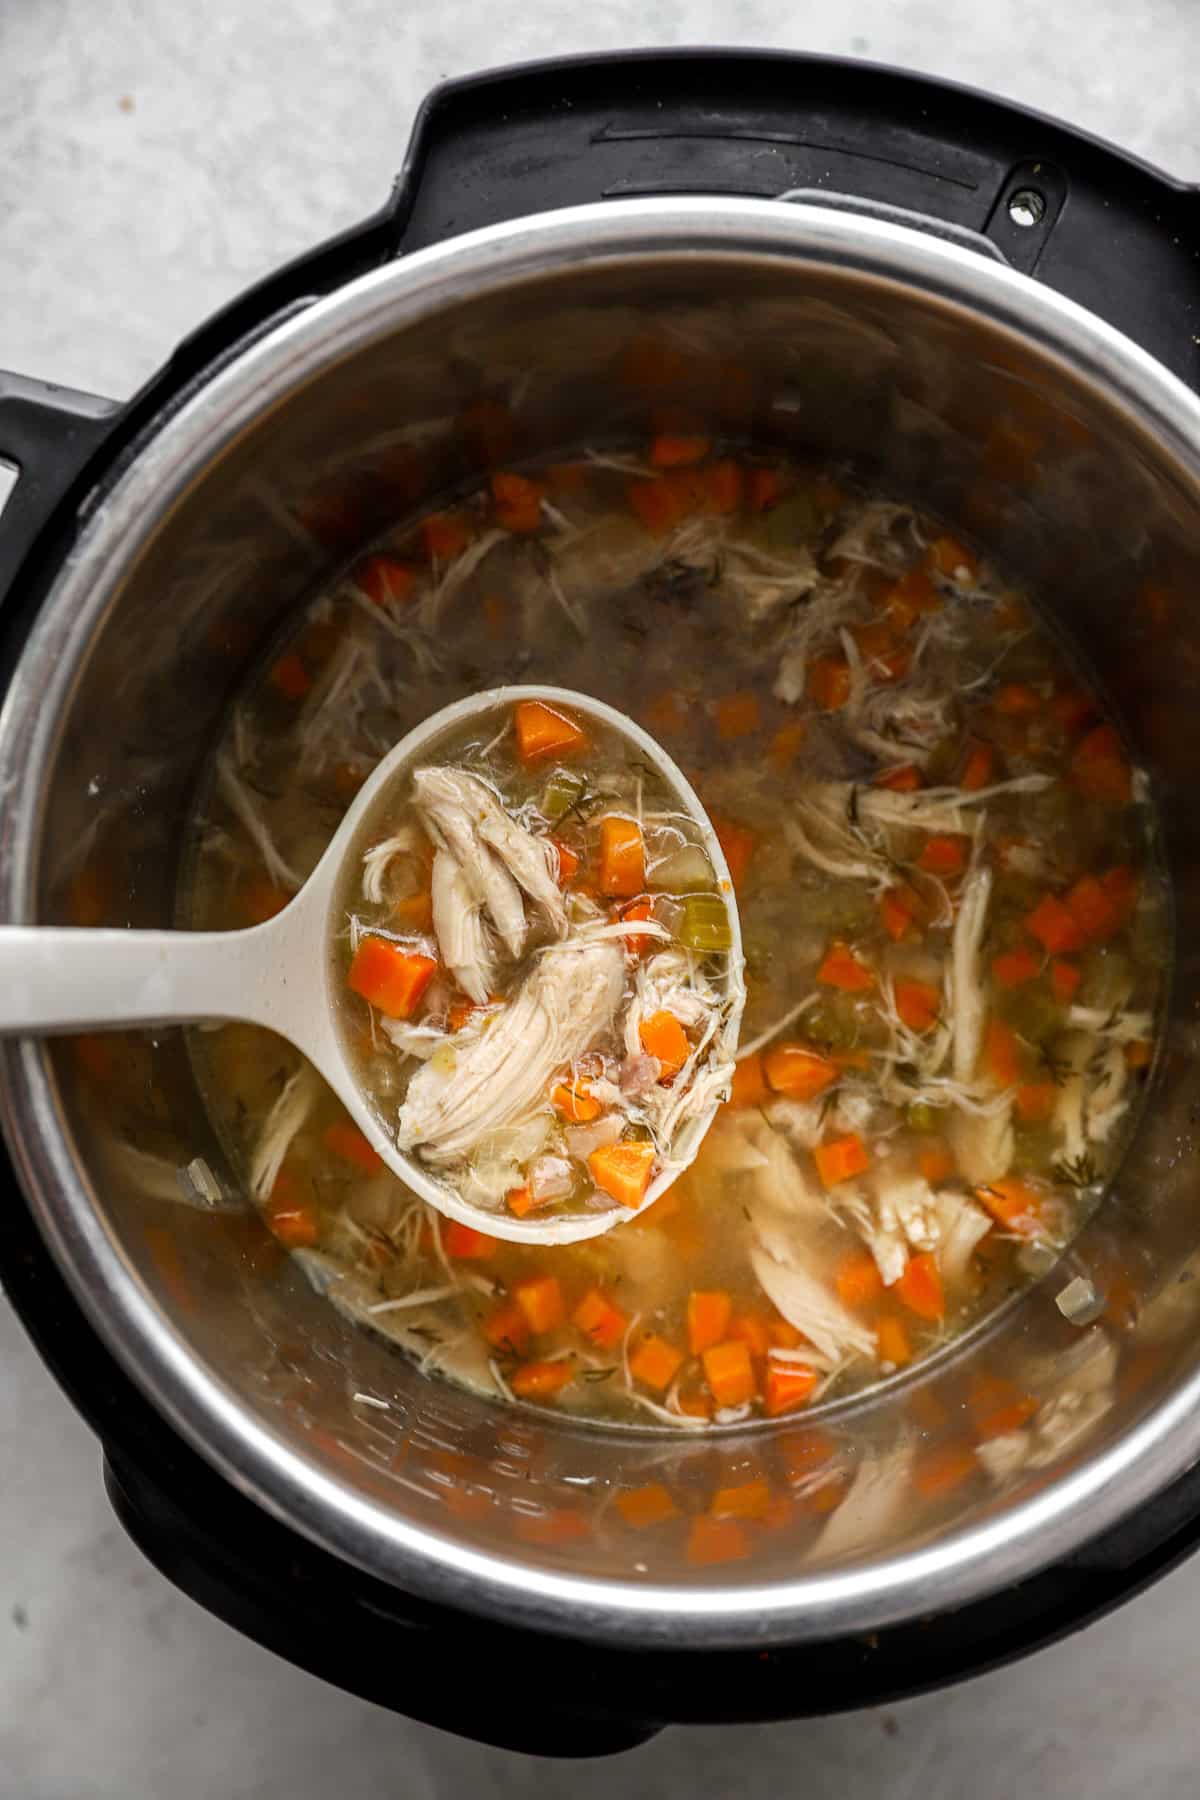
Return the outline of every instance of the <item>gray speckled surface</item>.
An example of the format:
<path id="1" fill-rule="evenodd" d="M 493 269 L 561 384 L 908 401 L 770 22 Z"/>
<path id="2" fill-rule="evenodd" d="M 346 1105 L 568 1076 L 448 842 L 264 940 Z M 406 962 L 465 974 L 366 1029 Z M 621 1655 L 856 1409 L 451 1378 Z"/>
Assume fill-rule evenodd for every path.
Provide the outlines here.
<path id="1" fill-rule="evenodd" d="M 131 390 L 194 323 L 261 273 L 373 207 L 387 191 L 417 102 L 437 79 L 498 61 L 647 42 L 761 44 L 873 56 L 987 86 L 1120 141 L 1184 179 L 1200 178 L 1195 86 L 1200 20 L 1194 0 L 1068 0 L 1056 9 L 1017 0 L 976 8 L 957 0 L 849 0 L 836 8 L 799 0 L 787 9 L 750 0 L 660 0 L 652 31 L 633 0 L 604 0 L 588 9 L 539 0 L 515 12 L 476 0 L 420 10 L 409 0 L 208 0 L 202 8 L 149 0 L 0 0 L 0 365 L 119 396 Z M 1200 1598 L 1200 1564 L 1193 1564 L 1082 1636 L 952 1692 L 873 1712 L 784 1727 L 670 1733 L 614 1766 L 549 1764 L 480 1749 L 396 1718 L 296 1672 L 219 1625 L 167 1585 L 122 1538 L 101 1491 L 98 1453 L 0 1301 L 0 1800 L 81 1800 L 170 1795 L 172 1800 L 461 1795 L 625 1796 L 878 1796 L 893 1800 L 1043 1800 L 1051 1795 L 1170 1800 L 1196 1792 L 1200 1707 L 1191 1618 Z"/>

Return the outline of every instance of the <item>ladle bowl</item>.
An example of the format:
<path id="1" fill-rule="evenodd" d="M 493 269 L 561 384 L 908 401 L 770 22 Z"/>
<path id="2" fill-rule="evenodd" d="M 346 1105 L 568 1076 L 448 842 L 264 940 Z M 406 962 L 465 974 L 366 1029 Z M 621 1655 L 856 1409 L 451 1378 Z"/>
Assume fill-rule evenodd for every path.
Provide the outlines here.
<path id="1" fill-rule="evenodd" d="M 725 997 L 729 1001 L 719 1043 L 732 1060 L 744 1002 L 740 925 L 733 885 L 719 840 L 695 791 L 671 758 L 649 734 L 618 710 L 580 693 L 541 684 L 487 689 L 440 709 L 412 730 L 381 760 L 352 803 L 314 870 L 285 909 L 264 923 L 233 931 L 140 930 L 27 927 L 0 927 L 0 1035 L 53 1034 L 185 1023 L 245 1022 L 277 1032 L 304 1054 L 390 1169 L 414 1192 L 451 1218 L 514 1241 L 562 1244 L 599 1235 L 631 1216 L 626 1208 L 520 1219 L 474 1205 L 395 1142 L 361 1085 L 337 1020 L 342 1000 L 334 950 L 348 860 L 355 855 L 364 823 L 386 789 L 400 789 L 403 778 L 444 735 L 522 701 L 537 701 L 572 712 L 618 735 L 652 766 L 695 824 L 727 906 L 733 942 L 726 959 Z M 641 1209 L 653 1203 L 694 1159 L 720 1102 L 716 1099 L 681 1128 L 672 1148 L 672 1166 L 652 1180 Z"/>

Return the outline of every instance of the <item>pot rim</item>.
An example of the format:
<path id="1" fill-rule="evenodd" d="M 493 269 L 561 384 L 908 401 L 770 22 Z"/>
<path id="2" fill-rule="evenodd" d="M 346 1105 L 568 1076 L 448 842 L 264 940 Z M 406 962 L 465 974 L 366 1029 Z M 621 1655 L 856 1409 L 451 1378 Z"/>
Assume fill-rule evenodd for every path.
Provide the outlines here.
<path id="1" fill-rule="evenodd" d="M 490 1555 L 399 1518 L 311 1465 L 260 1422 L 192 1354 L 111 1241 L 70 1153 L 47 1055 L 35 1039 L 0 1043 L 0 1114 L 14 1164 L 39 1229 L 91 1324 L 150 1401 L 223 1476 L 280 1521 L 366 1572 L 421 1596 L 538 1629 L 606 1642 L 686 1648 L 803 1642 L 873 1630 L 928 1611 L 965 1605 L 1074 1552 L 1158 1492 L 1200 1456 L 1200 1370 L 1108 1448 L 999 1518 L 960 1528 L 940 1540 L 860 1566 L 739 1588 L 656 1585 L 574 1576 Z M 932 304 L 1027 343 L 1099 393 L 1200 485 L 1200 399 L 1138 346 L 1074 302 L 999 263 L 905 226 L 807 204 L 719 197 L 609 201 L 487 227 L 364 275 L 280 324 L 208 379 L 140 449 L 93 511 L 64 560 L 17 663 L 0 715 L 0 792 L 40 796 L 88 643 L 129 563 L 206 464 L 270 407 L 353 352 L 454 302 L 589 263 L 663 262 L 698 257 L 799 265 L 868 276 L 882 287 L 916 290 Z M 30 922 L 42 812 L 38 800 L 13 808 L 0 841 L 0 910 L 12 922 Z"/>

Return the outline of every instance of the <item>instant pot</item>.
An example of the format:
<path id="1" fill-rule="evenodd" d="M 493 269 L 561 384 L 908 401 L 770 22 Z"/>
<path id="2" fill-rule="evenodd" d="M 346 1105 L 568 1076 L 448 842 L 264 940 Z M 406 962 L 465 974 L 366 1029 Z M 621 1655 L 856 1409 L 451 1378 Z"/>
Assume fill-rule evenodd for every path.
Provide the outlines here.
<path id="1" fill-rule="evenodd" d="M 806 57 L 689 51 L 539 65 L 444 86 L 423 107 L 396 190 L 383 210 L 265 281 L 201 328 L 127 405 L 0 374 L 0 453 L 19 473 L 0 522 L 5 694 L 0 719 L 0 914 L 12 921 L 146 926 L 171 923 L 189 808 L 232 695 L 298 603 L 388 524 L 499 466 L 578 444 L 636 439 L 675 379 L 717 432 L 854 464 L 872 484 L 931 506 L 1042 595 L 1110 698 L 1158 803 L 1174 898 L 1175 953 L 1163 1051 L 1118 1183 L 1069 1255 L 1110 1304 L 1090 1326 L 1063 1319 L 1053 1274 L 925 1368 L 808 1420 L 689 1437 L 595 1427 L 493 1404 L 435 1382 L 341 1319 L 273 1246 L 212 1139 L 180 1032 L 2 1046 L 0 1084 L 11 1170 L 0 1218 L 0 1275 L 38 1349 L 102 1442 L 107 1490 L 127 1531 L 167 1577 L 239 1630 L 328 1680 L 438 1727 L 518 1749 L 579 1756 L 636 1745 L 666 1722 L 775 1720 L 880 1702 L 977 1672 L 1077 1628 L 1179 1561 L 1200 1534 L 1200 1187 L 1197 1162 L 1200 891 L 1197 833 L 1200 485 L 1200 226 L 1197 193 L 1063 126 L 970 92 L 879 68 Z M 961 1442 L 970 1371 L 1024 1357 L 1079 1400 L 1075 1426 L 1029 1457 L 911 1506 L 888 1486 L 897 1454 Z M 713 1495 L 765 1472 L 790 1505 L 698 1558 L 686 1528 Z M 854 1469 L 834 1530 L 800 1502 L 816 1433 Z M 220 1205 L 188 1205 L 172 1174 L 200 1154 L 218 1174 Z M 629 1521 L 613 1497 L 639 1487 L 665 1495 L 655 1520 Z M 645 384 L 614 382 L 613 367 L 649 346 Z"/>

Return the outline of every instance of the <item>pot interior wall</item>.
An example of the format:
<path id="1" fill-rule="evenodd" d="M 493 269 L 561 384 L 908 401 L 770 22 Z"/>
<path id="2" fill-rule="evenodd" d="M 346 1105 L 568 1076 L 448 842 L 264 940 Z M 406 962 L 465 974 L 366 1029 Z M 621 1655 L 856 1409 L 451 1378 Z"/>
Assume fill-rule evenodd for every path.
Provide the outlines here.
<path id="1" fill-rule="evenodd" d="M 815 1424 L 844 1448 L 847 1472 L 866 1459 L 877 1473 L 835 1511 L 805 1488 L 819 1440 L 809 1422 L 705 1439 L 581 1428 L 493 1406 L 434 1382 L 338 1317 L 279 1255 L 251 1211 L 198 1212 L 181 1204 L 174 1169 L 203 1154 L 235 1196 L 239 1185 L 205 1123 L 179 1032 L 59 1047 L 53 1057 L 65 1124 L 111 1239 L 184 1343 L 262 1424 L 339 1482 L 429 1531 L 530 1568 L 711 1587 L 757 1584 L 872 1560 L 987 1518 L 998 1519 L 1071 1464 L 1113 1442 L 1194 1360 L 1196 1216 L 1193 1113 L 1200 1099 L 1191 1051 L 1200 992 L 1195 794 L 1200 627 L 1192 593 L 1200 497 L 1180 472 L 1096 386 L 945 300 L 799 260 L 693 255 L 593 264 L 460 301 L 343 356 L 239 438 L 171 510 L 97 623 L 45 793 L 37 916 L 132 925 L 171 923 L 189 808 L 231 697 L 311 587 L 389 524 L 492 468 L 568 447 L 636 442 L 681 397 L 722 433 L 853 466 L 883 492 L 924 502 L 1035 589 L 1112 699 L 1160 800 L 1177 906 L 1178 945 L 1167 1052 L 1116 1189 L 1077 1247 L 1076 1264 L 1132 1298 L 1117 1320 L 1078 1333 L 1054 1309 L 1055 1277 L 926 1376 L 898 1377 L 874 1399 L 831 1410 Z M 970 1361 L 1044 1357 L 1048 1378 L 1086 1393 L 1111 1343 L 1119 1356 L 1109 1409 L 1061 1453 L 1002 1482 L 978 1476 L 913 1503 L 907 1468 L 942 1444 L 971 1446 L 963 1408 Z M 789 1507 L 724 1541 L 689 1528 L 717 1490 L 765 1475 Z M 638 1531 L 612 1503 L 617 1489 L 661 1486 L 678 1516 Z"/>

